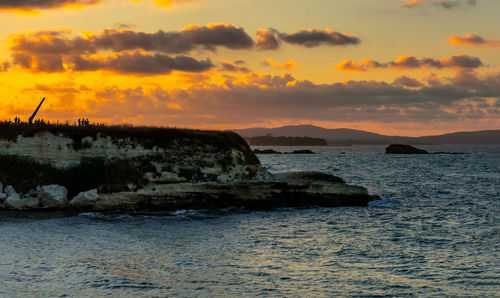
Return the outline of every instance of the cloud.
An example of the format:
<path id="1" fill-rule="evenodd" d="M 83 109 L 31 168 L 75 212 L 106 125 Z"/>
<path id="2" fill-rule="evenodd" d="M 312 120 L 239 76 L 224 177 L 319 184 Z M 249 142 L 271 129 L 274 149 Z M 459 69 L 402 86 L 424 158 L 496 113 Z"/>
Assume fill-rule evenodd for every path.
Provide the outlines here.
<path id="1" fill-rule="evenodd" d="M 103 0 L 0 0 L 0 10 L 27 10 L 50 9 L 56 9 L 71 6 L 75 7 L 79 7 L 93 5 L 103 2 Z"/>
<path id="2" fill-rule="evenodd" d="M 458 7 L 464 4 L 472 5 L 472 6 L 477 4 L 477 1 L 475 0 L 441 0 L 439 1 L 434 1 L 434 4 L 442 7 L 448 9 L 450 9 Z"/>
<path id="3" fill-rule="evenodd" d="M 147 54 L 137 51 L 132 53 L 124 52 L 103 57 L 90 57 L 76 56 L 71 59 L 73 64 L 72 70 L 77 71 L 86 71 L 105 70 L 125 74 L 143 74 L 147 75 L 168 74 L 174 70 L 186 72 L 202 72 L 208 70 L 213 67 L 210 60 L 199 61 L 193 58 L 185 56 L 180 56 L 172 57 L 160 54 Z"/>
<path id="4" fill-rule="evenodd" d="M 116 111 L 124 109 L 126 113 L 140 115 L 145 119 L 169 115 L 169 125 L 209 126 L 226 124 L 241 125 L 247 123 L 278 121 L 339 121 L 348 122 L 373 121 L 385 123 L 390 122 L 422 122 L 437 121 L 452 122 L 491 120 L 498 124 L 500 113 L 500 73 L 484 76 L 473 73 L 475 80 L 457 85 L 453 82 L 464 74 L 458 74 L 441 85 L 427 86 L 421 84 L 407 88 L 398 83 L 394 84 L 378 81 L 348 81 L 343 83 L 323 84 L 319 85 L 306 81 L 300 81 L 289 75 L 275 76 L 251 73 L 247 75 L 245 82 L 231 81 L 223 85 L 198 84 L 187 90 L 168 90 L 158 87 L 149 90 L 141 89 L 121 89 L 117 87 L 109 88 L 95 95 L 96 99 L 90 110 L 97 115 L 116 115 Z M 414 83 L 416 79 L 404 78 L 398 82 Z M 148 108 L 155 105 L 155 109 Z"/>
<path id="5" fill-rule="evenodd" d="M 280 46 L 278 39 L 276 38 L 274 30 L 258 30 L 257 33 L 256 41 L 256 45 L 255 45 L 258 50 L 275 50 L 279 48 Z"/>
<path id="6" fill-rule="evenodd" d="M 359 38 L 349 34 L 332 31 L 329 29 L 302 29 L 297 32 L 293 32 L 289 34 L 285 33 L 279 33 L 279 38 L 283 41 L 287 43 L 297 45 L 301 45 L 309 48 L 318 46 L 323 45 L 335 46 L 346 45 L 355 45 L 360 43 Z"/>
<path id="7" fill-rule="evenodd" d="M 84 36 L 72 36 L 72 30 L 63 30 L 41 31 L 28 34 L 19 34 L 11 36 L 10 41 L 12 45 L 11 50 L 16 51 L 39 53 L 66 54 L 71 52 L 88 53 L 95 53 L 100 50 L 122 51 L 140 49 L 148 51 L 155 51 L 165 53 L 186 53 L 199 47 L 215 50 L 217 46 L 233 49 L 245 49 L 253 47 L 253 42 L 249 35 L 242 28 L 229 24 L 210 24 L 206 26 L 191 25 L 180 31 L 167 32 L 160 30 L 154 33 L 126 30 L 106 29 L 98 34 L 86 32 Z"/>
<path id="8" fill-rule="evenodd" d="M 1 63 L 0 64 L 0 72 L 4 72 L 8 70 L 11 66 L 11 63 L 9 61 L 5 61 Z"/>
<path id="9" fill-rule="evenodd" d="M 125 50 L 139 48 L 144 48 L 148 50 L 154 50 L 161 45 L 161 38 L 157 39 L 151 38 L 161 34 L 151 35 L 128 31 L 120 31 L 117 36 L 115 30 L 105 31 L 99 36 L 94 35 L 73 37 L 67 36 L 70 32 L 63 30 L 61 31 L 49 31 L 37 32 L 30 35 L 17 35 L 11 38 L 12 64 L 35 72 L 63 72 L 68 70 L 79 71 L 85 71 L 106 70 L 121 73 L 147 74 L 151 75 L 160 74 L 167 74 L 174 70 L 189 72 L 198 72 L 210 69 L 213 65 L 209 60 L 199 61 L 193 58 L 185 56 L 171 57 L 162 53 L 151 54 L 136 50 L 131 52 Z M 99 55 L 99 50 L 112 50 L 117 52 L 109 55 Z M 176 44 L 171 47 L 169 51 L 177 51 Z"/>
<path id="10" fill-rule="evenodd" d="M 479 35 L 475 34 L 465 34 L 464 36 L 452 35 L 448 38 L 448 42 L 451 44 L 460 46 L 473 47 L 500 47 L 500 40 L 488 39 L 486 39 Z"/>
<path id="11" fill-rule="evenodd" d="M 123 122 L 188 127 L 237 127 L 267 123 L 334 122 L 347 124 L 365 122 L 376 123 L 381 127 L 395 123 L 416 125 L 429 128 L 445 124 L 452 130 L 462 128 L 496 129 L 500 123 L 500 73 L 481 75 L 473 71 L 462 71 L 450 78 L 441 78 L 439 84 L 408 88 L 402 85 L 380 81 L 349 81 L 338 83 L 320 84 L 299 80 L 288 74 L 276 76 L 254 73 L 245 74 L 243 78 L 228 78 L 225 83 L 214 84 L 207 73 L 193 75 L 200 82 L 185 89 L 171 89 L 161 85 L 113 86 L 93 87 L 61 84 L 39 85 L 29 90 L 23 90 L 23 94 L 30 97 L 47 96 L 64 99 L 65 105 L 55 105 L 54 110 L 46 109 L 44 115 L 66 119 L 72 114 L 76 118 L 83 114 L 97 121 Z M 68 104 L 71 99 L 76 102 Z"/>
<path id="12" fill-rule="evenodd" d="M 218 47 L 224 47 L 230 49 L 245 49 L 253 47 L 253 41 L 242 28 L 229 24 L 212 24 L 205 26 L 191 25 L 180 31 L 165 32 L 161 30 L 154 33 L 142 32 L 131 30 L 106 29 L 100 33 L 87 32 L 74 36 L 72 31 L 67 29 L 12 35 L 9 40 L 13 64 L 29 69 L 35 72 L 60 72 L 65 70 L 65 64 L 73 64 L 75 71 L 102 69 L 107 69 L 123 73 L 131 73 L 134 69 L 141 74 L 149 74 L 168 73 L 172 70 L 196 72 L 208 69 L 213 66 L 208 60 L 200 61 L 185 56 L 171 57 L 164 54 L 184 54 L 196 49 L 207 49 L 213 51 Z M 141 68 L 134 64 L 141 60 L 148 69 Z M 102 56 L 101 52 L 110 52 L 114 54 L 109 56 Z M 126 56 L 133 60 L 128 63 L 124 60 Z M 88 58 L 92 55 L 98 55 L 98 58 Z M 153 52 L 145 54 L 139 51 Z M 154 61 L 160 63 L 154 66 Z"/>
<path id="13" fill-rule="evenodd" d="M 268 60 L 263 62 L 263 65 L 274 67 L 278 69 L 286 70 L 290 70 L 298 67 L 301 66 L 301 63 L 294 61 L 296 60 L 291 59 L 288 61 L 284 63 L 279 63 L 272 59 L 270 59 Z"/>
<path id="14" fill-rule="evenodd" d="M 436 6 L 441 7 L 447 9 L 451 9 L 456 8 L 463 5 L 468 5 L 473 6 L 477 4 L 477 0 L 403 0 L 399 5 L 399 7 L 410 8 L 415 8 L 427 3 L 431 3 L 435 5 Z"/>
<path id="15" fill-rule="evenodd" d="M 113 24 L 113 28 L 120 29 L 131 29 L 137 27 L 137 25 L 132 23 L 116 22 Z"/>
<path id="16" fill-rule="evenodd" d="M 253 47 L 253 39 L 245 32 L 243 28 L 230 24 L 216 23 L 218 24 L 210 24 L 205 26 L 193 25 L 183 28 L 182 33 L 194 44 L 201 45 L 210 48 L 210 47 L 221 46 L 231 49 L 248 49 Z"/>
<path id="17" fill-rule="evenodd" d="M 336 69 L 346 71 L 350 71 L 363 72 L 367 71 L 367 68 L 375 68 L 382 67 L 384 66 L 380 63 L 372 60 L 362 59 L 359 63 L 355 61 L 349 60 L 345 60 L 339 63 L 336 67 Z"/>
<path id="18" fill-rule="evenodd" d="M 242 61 L 237 61 L 234 63 L 233 63 L 226 61 L 221 61 L 220 64 L 220 70 L 230 72 L 239 72 L 248 73 L 252 71 L 248 68 L 243 66 L 238 66 L 244 64 L 244 62 Z"/>
<path id="19" fill-rule="evenodd" d="M 419 88 L 424 86 L 424 84 L 417 80 L 416 79 L 405 76 L 399 76 L 401 77 L 397 77 L 393 82 L 392 85 L 396 86 L 414 88 Z"/>
<path id="20" fill-rule="evenodd" d="M 429 68 L 439 68 L 437 69 L 446 68 L 477 68 L 483 65 L 479 58 L 462 54 L 436 59 L 428 57 L 422 59 L 418 59 L 412 55 L 407 55 L 399 57 L 393 61 L 387 62 L 379 62 L 377 61 L 364 59 L 359 62 L 349 60 L 345 60 L 339 63 L 336 67 L 336 69 L 346 71 L 367 71 L 371 68 L 385 68 L 408 69 L 413 69 L 426 67 Z"/>

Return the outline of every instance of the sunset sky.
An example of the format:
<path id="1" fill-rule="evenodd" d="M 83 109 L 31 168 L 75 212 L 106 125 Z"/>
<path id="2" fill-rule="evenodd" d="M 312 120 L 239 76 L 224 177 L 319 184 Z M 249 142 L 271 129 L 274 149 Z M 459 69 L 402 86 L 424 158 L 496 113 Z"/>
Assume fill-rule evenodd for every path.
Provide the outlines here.
<path id="1" fill-rule="evenodd" d="M 63 121 L 84 117 L 96 122 L 115 124 L 153 125 L 215 129 L 230 129 L 305 124 L 312 124 L 330 128 L 354 128 L 386 134 L 416 136 L 461 131 L 500 129 L 500 0 L 182 0 L 0 0 L 0 94 L 1 98 L 0 119 L 19 117 L 27 120 L 43 96 L 48 98 L 39 114 L 40 118 Z"/>

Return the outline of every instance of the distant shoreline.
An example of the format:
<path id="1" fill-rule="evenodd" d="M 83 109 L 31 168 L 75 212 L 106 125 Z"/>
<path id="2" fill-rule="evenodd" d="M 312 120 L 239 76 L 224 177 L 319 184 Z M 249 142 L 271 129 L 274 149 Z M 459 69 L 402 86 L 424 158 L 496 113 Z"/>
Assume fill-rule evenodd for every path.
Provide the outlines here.
<path id="1" fill-rule="evenodd" d="M 359 130 L 341 128 L 337 129 L 328 129 L 311 125 L 298 125 L 294 126 L 286 126 L 274 128 L 254 128 L 233 130 L 246 139 L 262 136 L 272 136 L 275 138 L 287 137 L 302 138 L 317 138 L 325 140 L 329 146 L 358 145 L 386 145 L 393 144 L 426 145 L 450 145 L 454 144 L 461 145 L 469 145 L 500 144 L 500 130 L 490 130 L 467 132 L 460 132 L 438 135 L 417 137 L 395 136 L 390 136 Z"/>

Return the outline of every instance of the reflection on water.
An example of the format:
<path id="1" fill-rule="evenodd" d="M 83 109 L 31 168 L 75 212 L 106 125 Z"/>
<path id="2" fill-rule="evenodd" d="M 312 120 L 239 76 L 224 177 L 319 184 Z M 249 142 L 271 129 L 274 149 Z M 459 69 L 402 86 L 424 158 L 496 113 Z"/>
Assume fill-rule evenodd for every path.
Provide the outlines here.
<path id="1" fill-rule="evenodd" d="M 383 146 L 353 146 L 314 149 L 324 153 L 319 155 L 260 155 L 263 164 L 275 171 L 322 170 L 341 176 L 349 182 L 366 186 L 374 193 L 383 196 L 383 200 L 364 208 L 340 208 L 282 209 L 266 212 L 249 212 L 229 209 L 214 213 L 199 211 L 180 211 L 173 213 L 113 215 L 88 212 L 77 216 L 63 214 L 14 216 L 8 213 L 0 213 L 0 296 L 94 296 L 98 295 L 125 296 L 139 295 L 158 296 L 237 296 L 267 295 L 271 296 L 404 295 L 494 296 L 500 292 L 499 231 L 498 221 L 500 180 L 500 147 L 480 147 L 440 148 L 434 151 L 467 151 L 476 153 L 463 155 L 383 156 Z"/>

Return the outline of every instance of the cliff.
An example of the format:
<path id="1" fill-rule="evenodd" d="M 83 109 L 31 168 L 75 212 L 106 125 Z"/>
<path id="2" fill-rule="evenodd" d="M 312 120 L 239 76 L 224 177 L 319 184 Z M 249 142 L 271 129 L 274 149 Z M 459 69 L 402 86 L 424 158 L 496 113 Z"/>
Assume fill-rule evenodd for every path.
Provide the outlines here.
<path id="1" fill-rule="evenodd" d="M 2 123 L 0 127 L 0 182 L 9 187 L 0 186 L 0 208 L 19 210 L 64 209 L 112 211 L 121 210 L 170 210 L 182 208 L 192 209 L 237 206 L 261 209 L 285 206 L 326 205 L 330 206 L 351 205 L 365 205 L 371 198 L 364 188 L 348 185 L 340 179 L 329 175 L 309 173 L 281 175 L 271 175 L 262 166 L 243 138 L 232 132 L 139 127 L 108 127 L 96 126 L 76 127 L 64 125 L 35 125 Z"/>

